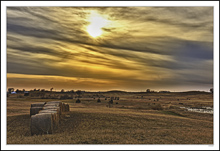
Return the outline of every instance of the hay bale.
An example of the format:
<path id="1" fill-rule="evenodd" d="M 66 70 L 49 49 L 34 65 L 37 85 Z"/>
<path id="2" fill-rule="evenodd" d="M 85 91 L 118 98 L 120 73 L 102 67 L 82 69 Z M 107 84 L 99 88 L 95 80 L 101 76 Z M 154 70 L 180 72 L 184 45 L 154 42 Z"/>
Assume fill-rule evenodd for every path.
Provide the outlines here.
<path id="1" fill-rule="evenodd" d="M 52 114 L 38 114 L 31 116 L 31 128 L 30 126 L 31 131 L 31 135 L 37 134 L 35 135 L 44 134 L 52 134 L 53 132 L 53 119 Z"/>
<path id="2" fill-rule="evenodd" d="M 63 112 L 68 112 L 69 110 L 69 105 L 64 103 L 63 102 L 64 107 L 63 108 Z"/>
<path id="3" fill-rule="evenodd" d="M 62 103 L 62 112 L 66 112 L 65 107 L 65 103 Z"/>
<path id="4" fill-rule="evenodd" d="M 38 112 L 44 108 L 42 107 L 31 107 L 30 110 L 30 116 L 40 113 Z"/>
<path id="5" fill-rule="evenodd" d="M 46 103 L 59 103 L 59 104 L 63 102 L 60 101 L 51 101 Z"/>
<path id="6" fill-rule="evenodd" d="M 60 107 L 54 106 L 46 106 L 48 107 L 43 107 L 43 110 L 52 110 L 57 111 L 58 114 L 61 115 L 61 112 Z"/>
<path id="7" fill-rule="evenodd" d="M 98 99 L 97 102 L 100 103 L 101 101 L 102 100 Z"/>
<path id="8" fill-rule="evenodd" d="M 112 99 L 108 102 L 111 104 L 113 104 L 113 100 Z"/>
<path id="9" fill-rule="evenodd" d="M 62 113 L 62 102 L 60 106 L 60 103 L 48 103 L 43 106 L 45 107 L 52 108 L 56 107 L 55 108 L 57 107 L 60 108 L 60 113 Z"/>
<path id="10" fill-rule="evenodd" d="M 52 108 L 48 107 L 44 107 L 41 111 L 38 112 L 42 112 L 47 110 L 56 111 L 59 115 L 60 109 L 59 111 L 59 107 Z"/>
<path id="11" fill-rule="evenodd" d="M 65 107 L 67 112 L 71 111 L 70 110 L 69 107 L 69 103 L 68 105 L 67 103 Z"/>
<path id="12" fill-rule="evenodd" d="M 76 103 L 80 103 L 81 102 L 78 98 L 76 101 Z"/>
<path id="13" fill-rule="evenodd" d="M 62 102 L 60 101 L 50 101 L 52 102 L 48 102 L 44 105 L 53 105 L 62 106 Z"/>
<path id="14" fill-rule="evenodd" d="M 44 107 L 61 107 L 57 104 L 45 104 Z"/>
<path id="15" fill-rule="evenodd" d="M 31 104 L 31 107 L 42 107 L 47 103 L 45 102 L 38 102 L 40 103 L 35 103 Z"/>
<path id="16" fill-rule="evenodd" d="M 59 128 L 60 118 L 60 117 L 57 111 L 53 110 L 42 110 L 38 113 L 41 114 L 52 114 L 53 124 L 53 129 L 55 129 Z"/>

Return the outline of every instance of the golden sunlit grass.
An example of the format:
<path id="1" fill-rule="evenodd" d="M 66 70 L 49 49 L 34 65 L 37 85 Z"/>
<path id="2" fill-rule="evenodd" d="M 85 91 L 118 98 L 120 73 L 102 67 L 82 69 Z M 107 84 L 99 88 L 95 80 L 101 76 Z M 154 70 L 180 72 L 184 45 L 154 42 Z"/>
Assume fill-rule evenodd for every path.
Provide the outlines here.
<path id="1" fill-rule="evenodd" d="M 111 108 L 106 107 L 108 101 L 101 97 L 101 103 L 97 103 L 97 99 L 89 98 L 81 98 L 81 103 L 75 103 L 76 99 L 61 100 L 61 101 L 70 104 L 70 109 L 69 116 L 62 115 L 62 118 L 60 127 L 54 134 L 48 135 L 30 136 L 30 120 L 29 111 L 31 103 L 37 102 L 52 101 L 52 99 L 41 99 L 21 98 L 17 98 L 14 96 L 10 96 L 7 101 L 7 144 L 213 144 L 213 115 L 211 114 L 198 113 L 185 111 L 178 107 L 182 106 L 178 103 L 183 101 L 186 106 L 192 106 L 196 107 L 205 105 L 209 106 L 213 106 L 212 94 L 187 95 L 179 94 L 168 94 L 164 95 L 156 94 L 144 94 L 143 99 L 141 98 L 142 94 L 132 94 L 126 95 L 118 93 L 113 93 L 105 96 L 119 96 L 120 100 L 114 100 L 114 103 Z M 162 107 L 155 109 L 153 103 L 158 104 Z M 158 102 L 152 101 L 155 99 L 161 97 Z M 187 96 L 191 98 L 190 100 L 186 100 Z M 178 102 L 177 99 L 181 99 Z"/>

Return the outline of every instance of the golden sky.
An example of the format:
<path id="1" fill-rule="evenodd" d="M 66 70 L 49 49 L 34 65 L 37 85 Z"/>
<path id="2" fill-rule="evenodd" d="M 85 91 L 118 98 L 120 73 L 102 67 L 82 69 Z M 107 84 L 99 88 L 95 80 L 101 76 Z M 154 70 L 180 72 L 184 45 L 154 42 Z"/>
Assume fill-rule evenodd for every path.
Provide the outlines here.
<path id="1" fill-rule="evenodd" d="M 177 91 L 200 90 L 208 91 L 213 85 L 213 7 L 7 7 L 7 87 L 12 87 L 22 89 L 44 88 L 49 90 L 52 86 L 56 90 L 72 90 L 101 91 L 110 90 L 143 91 L 147 89 Z"/>

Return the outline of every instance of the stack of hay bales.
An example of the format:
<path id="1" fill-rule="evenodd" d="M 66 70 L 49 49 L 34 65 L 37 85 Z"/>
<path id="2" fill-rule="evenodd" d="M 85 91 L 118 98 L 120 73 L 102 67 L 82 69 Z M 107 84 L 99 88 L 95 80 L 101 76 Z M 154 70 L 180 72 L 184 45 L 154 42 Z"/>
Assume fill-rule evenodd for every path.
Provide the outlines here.
<path id="1" fill-rule="evenodd" d="M 31 104 L 30 114 L 31 118 L 31 135 L 37 134 L 51 134 L 53 133 L 55 129 L 59 128 L 59 126 L 61 115 L 64 112 L 68 112 L 69 110 L 69 105 L 61 102 L 62 101 L 50 101 L 52 102 L 47 102 Z"/>

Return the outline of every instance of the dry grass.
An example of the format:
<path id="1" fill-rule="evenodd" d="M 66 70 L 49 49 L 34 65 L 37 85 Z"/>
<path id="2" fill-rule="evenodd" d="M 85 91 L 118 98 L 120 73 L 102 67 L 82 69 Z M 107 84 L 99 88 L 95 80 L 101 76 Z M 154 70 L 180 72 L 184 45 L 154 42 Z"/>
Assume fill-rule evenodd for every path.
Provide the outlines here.
<path id="1" fill-rule="evenodd" d="M 24 98 L 9 97 L 7 101 L 7 144 L 213 144 L 213 115 L 201 113 L 188 112 L 178 108 L 183 105 L 180 105 L 179 102 L 183 102 L 185 106 L 202 106 L 204 105 L 213 106 L 212 94 L 193 95 L 183 94 L 146 94 L 142 99 L 140 94 L 125 95 L 109 94 L 111 96 L 119 96 L 121 100 L 115 100 L 111 108 L 106 107 L 108 101 L 101 97 L 101 102 L 97 104 L 97 99 L 89 98 L 81 98 L 81 103 L 75 103 L 76 99 L 61 100 L 70 105 L 70 112 L 62 115 L 61 123 L 59 128 L 54 134 L 46 135 L 38 135 L 31 136 L 30 131 L 30 120 L 29 111 L 31 103 L 38 102 L 52 101 L 52 100 Z M 153 100 L 159 98 L 158 102 Z M 192 99 L 187 100 L 188 96 Z"/>

